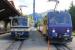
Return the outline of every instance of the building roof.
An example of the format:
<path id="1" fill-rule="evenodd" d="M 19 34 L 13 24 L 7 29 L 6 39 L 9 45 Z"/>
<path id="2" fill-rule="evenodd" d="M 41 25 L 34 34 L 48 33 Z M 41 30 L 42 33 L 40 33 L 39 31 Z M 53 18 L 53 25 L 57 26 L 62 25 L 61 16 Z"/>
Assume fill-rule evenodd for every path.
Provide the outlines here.
<path id="1" fill-rule="evenodd" d="M 10 16 L 15 17 L 13 16 L 19 15 L 20 15 L 20 14 L 12 4 L 11 4 L 6 0 L 0 0 L 0 20 L 5 20 L 9 19 Z"/>

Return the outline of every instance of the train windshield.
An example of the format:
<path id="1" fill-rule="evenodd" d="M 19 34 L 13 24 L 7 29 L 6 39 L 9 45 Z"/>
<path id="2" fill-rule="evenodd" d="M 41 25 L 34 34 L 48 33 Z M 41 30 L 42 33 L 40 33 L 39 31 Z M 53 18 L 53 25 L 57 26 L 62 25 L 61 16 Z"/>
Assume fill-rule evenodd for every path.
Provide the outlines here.
<path id="1" fill-rule="evenodd" d="M 69 16 L 54 16 L 50 18 L 49 23 L 53 25 L 54 23 L 54 25 L 59 24 L 69 24 L 70 26 L 71 22 L 71 17 Z"/>
<path id="2" fill-rule="evenodd" d="M 19 27 L 29 26 L 28 25 L 28 19 L 26 18 L 14 18 L 12 21 L 12 26 Z"/>

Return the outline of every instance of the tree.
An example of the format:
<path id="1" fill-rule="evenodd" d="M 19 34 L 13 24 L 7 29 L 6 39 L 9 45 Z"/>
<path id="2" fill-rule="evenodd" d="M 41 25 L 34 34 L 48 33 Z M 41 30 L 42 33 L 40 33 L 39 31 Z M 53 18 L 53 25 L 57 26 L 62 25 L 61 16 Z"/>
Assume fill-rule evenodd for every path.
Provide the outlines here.
<path id="1" fill-rule="evenodd" d="M 72 1 L 71 6 L 69 10 L 70 13 L 72 18 L 73 29 L 75 30 L 75 5 L 74 7 L 73 3 Z"/>

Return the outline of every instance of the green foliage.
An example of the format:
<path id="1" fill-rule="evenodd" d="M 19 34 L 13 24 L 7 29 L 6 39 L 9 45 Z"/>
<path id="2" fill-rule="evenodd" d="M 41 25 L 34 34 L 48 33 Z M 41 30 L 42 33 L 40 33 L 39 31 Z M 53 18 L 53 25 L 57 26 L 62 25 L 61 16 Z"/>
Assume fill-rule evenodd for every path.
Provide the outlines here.
<path id="1" fill-rule="evenodd" d="M 75 31 L 74 32 L 73 30 L 72 35 L 75 36 Z"/>
<path id="2" fill-rule="evenodd" d="M 70 9 L 69 10 L 69 11 L 71 15 L 72 19 L 73 29 L 75 29 L 75 7 L 72 2 Z"/>
<path id="3" fill-rule="evenodd" d="M 41 21 L 38 21 L 37 24 L 38 27 L 41 23 Z"/>

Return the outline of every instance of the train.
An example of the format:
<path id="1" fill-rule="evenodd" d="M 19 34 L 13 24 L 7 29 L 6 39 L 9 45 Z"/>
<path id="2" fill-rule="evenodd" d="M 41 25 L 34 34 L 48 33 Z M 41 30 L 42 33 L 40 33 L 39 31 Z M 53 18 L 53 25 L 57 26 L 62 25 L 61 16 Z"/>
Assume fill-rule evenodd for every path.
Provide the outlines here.
<path id="1" fill-rule="evenodd" d="M 12 38 L 17 39 L 25 39 L 29 37 L 30 28 L 29 30 L 30 26 L 29 28 L 29 18 L 25 16 L 16 16 L 14 17 L 10 17 L 11 21 L 10 23 L 12 24 L 10 24 L 11 32 L 10 30 L 11 36 Z"/>
<path id="2" fill-rule="evenodd" d="M 42 36 L 43 34 L 45 38 L 46 36 L 46 39 L 50 41 L 51 43 L 55 43 L 66 44 L 72 41 L 72 23 L 71 14 L 70 16 L 69 12 L 65 11 L 59 11 L 61 12 L 57 11 L 51 11 L 53 12 L 48 12 L 47 16 L 45 16 L 43 23 Z M 46 19 L 46 20 L 45 21 L 45 19 Z"/>

